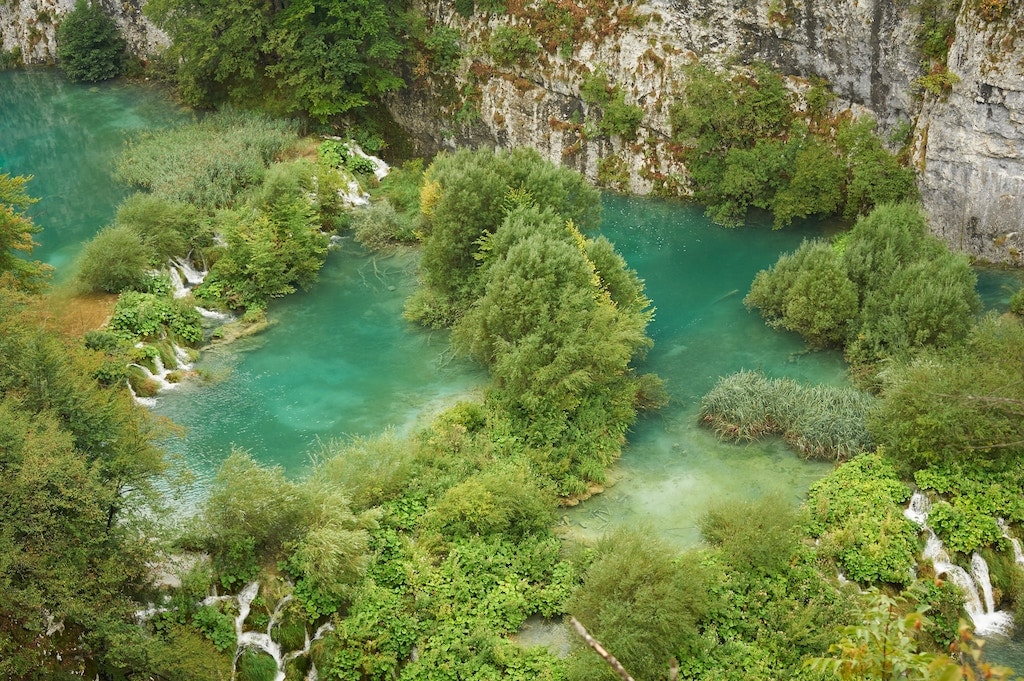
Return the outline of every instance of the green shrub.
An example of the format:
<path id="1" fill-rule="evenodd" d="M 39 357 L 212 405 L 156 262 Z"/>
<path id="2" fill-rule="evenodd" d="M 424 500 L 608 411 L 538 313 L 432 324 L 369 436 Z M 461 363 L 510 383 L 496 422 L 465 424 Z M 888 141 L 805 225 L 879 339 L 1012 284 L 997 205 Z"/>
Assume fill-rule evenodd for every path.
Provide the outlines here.
<path id="1" fill-rule="evenodd" d="M 1009 301 L 1009 310 L 1014 313 L 1020 316 L 1024 316 L 1024 288 L 1022 288 L 1012 295 Z"/>
<path id="2" fill-rule="evenodd" d="M 744 301 L 748 309 L 757 308 L 770 326 L 784 328 L 801 334 L 813 348 L 842 345 L 857 317 L 858 309 L 858 291 L 847 276 L 843 262 L 827 242 L 819 241 L 805 241 L 795 253 L 782 255 L 774 266 L 757 274 Z"/>
<path id="3" fill-rule="evenodd" d="M 165 337 L 188 344 L 194 345 L 200 342 L 203 337 L 200 314 L 193 306 L 183 300 L 178 300 L 162 295 L 132 291 L 126 291 L 120 295 L 114 309 L 108 328 L 117 335 L 132 342 L 140 340 L 156 340 Z"/>
<path id="4" fill-rule="evenodd" d="M 263 180 L 266 166 L 296 140 L 296 125 L 292 122 L 272 119 L 263 114 L 225 110 L 205 117 L 201 121 L 166 130 L 145 133 L 131 142 L 117 162 L 117 176 L 129 185 L 148 190 L 169 201 L 190 203 L 200 208 L 217 208 L 232 205 L 241 191 L 260 184 Z"/>
<path id="5" fill-rule="evenodd" d="M 662 679 L 672 658 L 683 659 L 700 654 L 702 646 L 696 625 L 712 603 L 708 590 L 710 576 L 693 560 L 676 559 L 675 554 L 647 531 L 619 532 L 602 539 L 595 549 L 595 560 L 584 576 L 583 583 L 571 598 L 567 608 L 636 679 Z M 568 679 L 573 680 L 616 679 L 615 674 L 605 661 L 581 643 L 569 659 Z"/>
<path id="6" fill-rule="evenodd" d="M 64 16 L 57 28 L 56 36 L 59 66 L 70 80 L 92 82 L 110 79 L 121 74 L 124 62 L 126 43 L 114 20 L 104 14 L 98 0 L 77 0 L 74 9 Z"/>
<path id="7" fill-rule="evenodd" d="M 215 606 L 202 606 L 197 609 L 192 617 L 192 624 L 204 634 L 214 645 L 218 651 L 223 652 L 234 649 L 236 645 L 236 635 L 233 617 L 222 612 Z"/>
<path id="8" fill-rule="evenodd" d="M 428 531 L 436 532 L 450 539 L 462 539 L 478 536 L 500 535 L 517 542 L 531 535 L 546 532 L 553 520 L 554 498 L 550 491 L 541 487 L 534 472 L 524 464 L 508 464 L 493 468 L 473 476 L 451 488 L 429 509 L 421 525 Z"/>
<path id="9" fill-rule="evenodd" d="M 799 538 L 796 508 L 792 503 L 778 495 L 769 495 L 753 502 L 733 502 L 710 511 L 700 518 L 699 524 L 702 538 L 709 544 L 721 548 L 731 565 L 739 569 L 769 576 L 782 572 L 788 567 L 797 547 Z"/>
<path id="10" fill-rule="evenodd" d="M 170 258 L 187 257 L 191 250 L 212 246 L 213 238 L 207 219 L 193 206 L 186 203 L 168 200 L 159 196 L 143 193 L 135 193 L 124 200 L 117 210 L 116 222 L 118 226 L 127 227 L 137 234 L 152 255 L 154 265 L 162 265 Z"/>
<path id="11" fill-rule="evenodd" d="M 151 252 L 137 233 L 128 227 L 120 226 L 110 226 L 103 229 L 84 246 L 77 263 L 77 278 L 87 290 L 117 293 L 129 289 L 144 289 L 148 278 L 147 271 L 152 260 Z"/>
<path id="12" fill-rule="evenodd" d="M 398 213 L 387 199 L 382 199 L 366 207 L 356 211 L 353 216 L 352 225 L 355 240 L 370 250 L 379 251 L 392 248 L 397 244 L 410 242 L 415 240 L 413 226 L 405 215 Z"/>
<path id="13" fill-rule="evenodd" d="M 580 89 L 583 101 L 598 109 L 599 115 L 596 123 L 597 131 L 606 136 L 619 136 L 628 140 L 634 139 L 643 116 L 643 110 L 640 106 L 626 104 L 624 93 L 621 87 L 611 85 L 605 69 L 601 65 L 595 71 L 584 76 Z"/>
<path id="14" fill-rule="evenodd" d="M 391 432 L 386 432 L 372 438 L 356 438 L 344 441 L 332 440 L 322 444 L 314 456 L 316 463 L 316 475 L 333 484 L 340 485 L 349 497 L 353 510 L 365 510 L 399 496 L 413 474 L 413 460 L 416 454 L 414 443 Z"/>
<path id="15" fill-rule="evenodd" d="M 237 676 L 238 681 L 272 681 L 276 678 L 278 671 L 277 664 L 271 656 L 263 652 L 250 648 L 245 648 L 239 657 L 236 664 Z"/>
<path id="16" fill-rule="evenodd" d="M 806 502 L 810 513 L 808 532 L 819 540 L 819 551 L 823 557 L 831 558 L 849 579 L 863 583 L 882 582 L 907 585 L 913 580 L 912 570 L 918 554 L 917 527 L 902 514 L 902 506 L 910 496 L 910 490 L 900 481 L 893 464 L 880 452 L 860 456 L 842 465 L 825 478 L 812 485 Z"/>
<path id="17" fill-rule="evenodd" d="M 20 46 L 15 46 L 10 50 L 0 50 L 0 71 L 8 70 L 16 68 L 22 64 L 22 56 Z"/>
<path id="18" fill-rule="evenodd" d="M 514 26 L 500 25 L 493 30 L 488 47 L 488 53 L 495 63 L 504 66 L 510 66 L 516 64 L 523 66 L 527 65 L 530 59 L 536 56 L 540 52 L 540 47 L 535 38 L 525 30 Z"/>

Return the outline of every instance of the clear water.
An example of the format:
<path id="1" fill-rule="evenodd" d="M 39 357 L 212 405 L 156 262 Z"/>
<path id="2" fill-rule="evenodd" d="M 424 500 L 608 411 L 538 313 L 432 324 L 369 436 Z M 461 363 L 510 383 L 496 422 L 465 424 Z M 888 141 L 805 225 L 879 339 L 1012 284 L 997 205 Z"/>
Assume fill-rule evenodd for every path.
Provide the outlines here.
<path id="1" fill-rule="evenodd" d="M 604 231 L 644 279 L 659 312 L 649 331 L 656 342 L 642 368 L 665 377 L 673 404 L 636 424 L 610 489 L 564 514 L 569 531 L 592 537 L 616 525 L 646 523 L 682 546 L 697 541 L 696 519 L 712 505 L 728 499 L 749 499 L 774 490 L 798 499 L 829 467 L 800 460 L 777 440 L 744 446 L 724 444 L 696 424 L 697 401 L 721 375 L 748 368 L 811 382 L 844 383 L 844 367 L 837 353 L 806 353 L 799 338 L 767 329 L 757 314 L 746 311 L 741 301 L 756 271 L 823 230 L 819 225 L 773 232 L 764 225 L 728 231 L 709 224 L 697 209 L 677 203 L 607 196 Z M 159 398 L 156 412 L 181 424 L 187 432 L 168 441 L 168 448 L 182 455 L 201 478 L 196 492 L 234 445 L 249 450 L 261 461 L 279 464 L 294 475 L 302 471 L 317 439 L 376 433 L 389 426 L 407 430 L 441 406 L 481 388 L 486 378 L 477 366 L 450 357 L 446 334 L 414 329 L 400 317 L 401 306 L 414 284 L 414 255 L 373 259 L 350 243 L 331 256 L 315 289 L 274 303 L 269 314 L 276 325 L 263 334 L 205 354 L 199 365 L 213 380 L 187 383 Z M 71 85 L 52 70 L 0 72 L 0 171 L 36 175 L 30 191 L 43 199 L 32 211 L 43 231 L 36 256 L 60 267 L 71 261 L 82 243 L 108 222 L 126 191 L 112 180 L 110 163 L 134 131 L 173 124 L 188 117 L 156 88 L 129 84 Z M 1020 280 L 1016 273 L 985 271 L 978 286 L 990 305 L 1002 308 Z"/>
<path id="2" fill-rule="evenodd" d="M 0 70 L 0 173 L 35 176 L 28 186 L 29 194 L 41 200 L 30 209 L 30 215 L 44 231 L 35 238 L 39 244 L 32 257 L 58 267 L 58 273 L 73 261 L 82 243 L 111 221 L 116 208 L 128 191 L 112 178 L 112 162 L 123 148 L 126 139 L 137 131 L 167 126 L 184 120 L 188 114 L 173 104 L 165 92 L 157 87 L 117 82 L 91 85 L 69 83 L 54 69 Z"/>
<path id="3" fill-rule="evenodd" d="M 206 352 L 196 367 L 211 375 L 211 382 L 189 381 L 157 398 L 156 412 L 186 427 L 187 432 L 166 442 L 168 450 L 182 455 L 199 478 L 196 495 L 233 447 L 245 448 L 260 462 L 280 465 L 289 472 L 298 475 L 309 462 L 308 451 L 320 441 L 353 435 L 370 436 L 390 427 L 404 433 L 439 409 L 484 386 L 487 373 L 475 364 L 451 357 L 447 332 L 427 332 L 401 319 L 402 305 L 414 288 L 416 260 L 413 252 L 374 258 L 350 241 L 344 241 L 341 248 L 331 254 L 315 288 L 273 302 L 268 315 L 274 325 L 263 333 Z"/>

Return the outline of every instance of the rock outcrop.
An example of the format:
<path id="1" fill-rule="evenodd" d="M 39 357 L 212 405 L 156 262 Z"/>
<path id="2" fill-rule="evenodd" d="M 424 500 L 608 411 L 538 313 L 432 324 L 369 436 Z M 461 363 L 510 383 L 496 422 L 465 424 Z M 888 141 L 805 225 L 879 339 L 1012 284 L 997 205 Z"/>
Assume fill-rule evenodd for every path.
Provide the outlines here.
<path id="1" fill-rule="evenodd" d="M 497 26 L 518 25 L 534 35 L 539 31 L 525 11 L 462 18 L 448 0 L 428 6 L 427 15 L 460 33 L 465 56 L 453 75 L 423 75 L 391 100 L 390 110 L 428 153 L 460 144 L 534 147 L 550 160 L 574 167 L 601 184 L 636 193 L 685 193 L 685 171 L 671 153 L 669 113 L 684 77 L 682 67 L 696 60 L 722 65 L 763 61 L 787 75 L 792 90 L 804 92 L 815 79 L 823 79 L 840 98 L 835 109 L 875 115 L 884 134 L 900 125 L 913 125 L 921 191 L 935 230 L 954 247 L 987 260 L 1016 263 L 1021 250 L 1024 162 L 1018 152 L 1024 142 L 1024 45 L 1017 45 L 1017 26 L 1024 26 L 1020 0 L 1008 0 L 999 21 L 983 22 L 976 9 L 982 0 L 963 0 L 948 69 L 961 78 L 945 100 L 923 93 L 915 81 L 924 74 L 916 42 L 921 17 L 913 7 L 890 0 L 760 0 L 745 5 L 723 0 L 651 0 L 644 5 L 614 4 L 604 14 L 621 20 L 608 22 L 591 15 L 577 31 L 570 49 L 543 50 L 534 58 L 511 64 L 497 64 L 487 46 Z M 586 133 L 589 106 L 579 92 L 584 76 L 602 65 L 611 83 L 622 88 L 627 103 L 641 106 L 645 114 L 635 141 Z M 587 6 L 601 0 L 549 1 L 548 7 Z"/>
<path id="2" fill-rule="evenodd" d="M 56 28 L 64 15 L 74 9 L 75 0 L 5 0 L 0 5 L 0 51 L 11 52 L 17 50 L 25 64 L 53 64 L 57 59 Z M 167 36 L 153 25 L 141 12 L 142 0 L 98 0 L 105 13 L 114 18 L 125 36 L 130 54 L 141 56 L 154 54 L 169 42 Z"/>

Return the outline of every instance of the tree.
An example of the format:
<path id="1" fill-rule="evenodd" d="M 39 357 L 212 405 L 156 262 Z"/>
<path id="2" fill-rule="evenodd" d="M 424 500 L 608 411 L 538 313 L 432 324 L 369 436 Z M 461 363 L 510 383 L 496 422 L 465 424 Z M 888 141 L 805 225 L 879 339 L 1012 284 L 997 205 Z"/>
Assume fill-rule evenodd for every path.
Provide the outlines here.
<path id="1" fill-rule="evenodd" d="M 29 255 L 36 244 L 33 240 L 33 236 L 41 231 L 26 214 L 26 209 L 38 200 L 28 196 L 24 188 L 32 178 L 24 176 L 13 176 L 5 173 L 0 175 L 0 285 L 8 286 L 21 291 L 35 292 L 41 289 L 51 268 L 41 262 L 27 260 L 18 253 Z"/>
<path id="2" fill-rule="evenodd" d="M 385 93 L 405 84 L 398 74 L 399 58 L 403 50 L 402 35 L 407 4 L 404 0 L 344 2 L 340 0 L 290 0 L 286 2 L 210 0 L 154 0 L 146 4 L 146 13 L 171 36 L 172 44 L 164 57 L 174 66 L 175 76 L 184 99 L 194 105 L 213 106 L 229 102 L 245 106 L 261 106 L 279 113 L 303 112 L 318 120 L 358 110 Z"/>
<path id="3" fill-rule="evenodd" d="M 71 80 L 92 82 L 106 80 L 120 75 L 123 65 L 126 43 L 113 19 L 105 15 L 97 1 L 77 0 L 74 9 L 65 16 L 57 28 L 58 61 L 62 70 Z"/>

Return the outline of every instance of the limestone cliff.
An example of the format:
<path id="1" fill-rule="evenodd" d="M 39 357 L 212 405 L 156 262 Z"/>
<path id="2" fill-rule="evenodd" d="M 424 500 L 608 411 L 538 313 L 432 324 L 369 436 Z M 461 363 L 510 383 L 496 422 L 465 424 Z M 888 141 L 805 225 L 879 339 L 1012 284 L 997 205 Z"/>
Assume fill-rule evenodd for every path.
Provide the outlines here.
<path id="1" fill-rule="evenodd" d="M 16 50 L 20 53 L 22 61 L 27 64 L 46 64 L 55 62 L 57 52 L 55 34 L 62 17 L 74 8 L 76 0 L 4 0 L 0 5 L 0 51 L 10 52 Z M 130 53 L 141 56 L 153 54 L 169 42 L 166 35 L 150 23 L 141 12 L 142 0 L 98 0 L 105 13 L 114 18 L 127 40 Z"/>
<path id="2" fill-rule="evenodd" d="M 636 193 L 685 191 L 685 168 L 672 159 L 668 114 L 684 77 L 682 66 L 698 60 L 720 64 L 764 61 L 787 75 L 794 92 L 805 91 L 811 79 L 824 79 L 840 98 L 834 109 L 873 113 L 884 131 L 913 123 L 922 194 L 936 230 L 955 247 L 993 261 L 1013 261 L 1020 249 L 1017 235 L 1024 210 L 1024 164 L 1018 151 L 1024 142 L 1023 45 L 1017 46 L 1015 26 L 1024 25 L 1020 3 L 1002 6 L 1000 20 L 986 23 L 978 16 L 978 0 L 966 0 L 958 18 L 948 68 L 961 78 L 945 100 L 923 97 L 915 81 L 924 74 L 915 44 L 921 18 L 911 4 L 882 0 L 760 0 L 740 4 L 729 0 L 651 0 L 645 4 L 590 0 L 509 1 L 509 13 L 462 17 L 448 0 L 424 8 L 437 24 L 458 30 L 464 57 L 453 74 L 422 74 L 390 102 L 392 112 L 429 152 L 462 143 L 533 147 L 553 161 L 575 167 L 597 182 Z M 626 102 L 643 108 L 640 132 L 634 141 L 588 133 L 589 106 L 579 91 L 585 75 L 602 65 L 613 83 L 623 89 Z M 539 37 L 542 48 L 536 56 L 513 63 L 494 53 L 493 37 L 500 26 L 512 26 Z M 559 12 L 571 17 L 575 7 L 587 17 L 580 22 L 562 21 L 554 33 L 547 24 Z"/>

